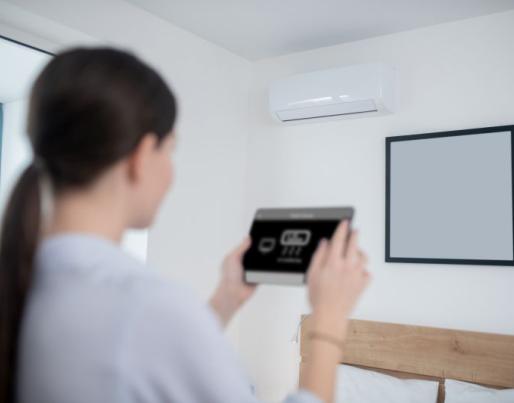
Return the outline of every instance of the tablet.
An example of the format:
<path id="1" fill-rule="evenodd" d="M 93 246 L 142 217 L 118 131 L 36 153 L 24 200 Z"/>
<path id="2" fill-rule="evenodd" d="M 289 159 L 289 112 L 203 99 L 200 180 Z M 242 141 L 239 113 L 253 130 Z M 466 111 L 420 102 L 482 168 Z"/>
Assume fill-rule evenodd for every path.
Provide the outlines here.
<path id="1" fill-rule="evenodd" d="M 330 239 L 341 220 L 346 219 L 351 223 L 354 213 L 353 207 L 326 207 L 322 208 L 285 208 L 261 209 L 257 210 L 250 231 L 252 242 L 251 246 L 243 258 L 244 278 L 247 283 L 258 283 L 300 285 L 305 283 L 307 270 L 312 256 L 319 242 L 323 238 Z"/>

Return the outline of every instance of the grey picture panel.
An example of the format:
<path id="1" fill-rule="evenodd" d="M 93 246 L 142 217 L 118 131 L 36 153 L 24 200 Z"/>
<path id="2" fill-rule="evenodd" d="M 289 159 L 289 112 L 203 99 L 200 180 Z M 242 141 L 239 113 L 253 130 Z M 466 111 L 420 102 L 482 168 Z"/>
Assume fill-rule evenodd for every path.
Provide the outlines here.
<path id="1" fill-rule="evenodd" d="M 478 260 L 513 260 L 513 220 L 511 131 L 501 131 L 476 134 L 394 141 L 390 142 L 389 235 L 389 258 L 399 258 Z"/>

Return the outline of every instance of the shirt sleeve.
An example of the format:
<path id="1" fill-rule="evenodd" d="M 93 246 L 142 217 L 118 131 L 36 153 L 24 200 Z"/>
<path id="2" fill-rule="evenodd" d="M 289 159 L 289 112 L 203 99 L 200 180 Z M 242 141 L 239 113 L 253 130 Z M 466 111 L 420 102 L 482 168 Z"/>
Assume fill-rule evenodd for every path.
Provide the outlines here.
<path id="1" fill-rule="evenodd" d="M 295 393 L 293 393 L 287 396 L 287 397 L 284 401 L 284 403 L 323 403 L 322 400 L 311 392 L 305 389 L 300 389 Z"/>
<path id="2" fill-rule="evenodd" d="M 150 292 L 145 292 L 136 307 L 125 341 L 124 356 L 120 361 L 127 375 L 126 394 L 129 401 L 139 403 L 168 402 L 257 403 L 256 397 L 235 352 L 224 334 L 220 323 L 211 308 L 196 299 L 192 293 L 174 286 L 170 287 L 159 286 Z M 320 399 L 307 390 L 300 390 L 287 396 L 284 403 L 321 403 Z"/>

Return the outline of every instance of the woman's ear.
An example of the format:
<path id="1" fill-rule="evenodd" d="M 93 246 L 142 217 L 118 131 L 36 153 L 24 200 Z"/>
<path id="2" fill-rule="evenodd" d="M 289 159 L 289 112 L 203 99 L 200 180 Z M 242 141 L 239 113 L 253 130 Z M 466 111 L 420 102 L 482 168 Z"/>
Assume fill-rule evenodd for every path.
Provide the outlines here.
<path id="1" fill-rule="evenodd" d="M 140 182 L 146 175 L 151 161 L 152 155 L 155 151 L 158 145 L 158 137 L 152 133 L 148 133 L 143 136 L 134 150 L 128 159 L 128 176 L 130 181 L 134 183 Z"/>

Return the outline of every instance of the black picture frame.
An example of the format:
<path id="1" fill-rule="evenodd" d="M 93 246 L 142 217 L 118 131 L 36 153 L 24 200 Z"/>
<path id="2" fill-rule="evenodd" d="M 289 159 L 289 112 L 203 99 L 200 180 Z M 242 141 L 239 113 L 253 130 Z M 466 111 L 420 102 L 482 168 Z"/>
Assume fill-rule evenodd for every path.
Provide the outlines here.
<path id="1" fill-rule="evenodd" d="M 511 187 L 511 191 L 513 203 L 513 241 L 514 239 L 514 125 L 506 125 L 502 126 L 498 126 L 439 132 L 409 135 L 390 136 L 385 138 L 386 154 L 385 181 L 386 188 L 385 197 L 385 262 L 404 263 L 446 264 L 469 265 L 514 266 L 514 258 L 511 260 L 492 260 L 470 259 L 427 258 L 397 257 L 392 257 L 390 253 L 390 247 L 391 219 L 390 215 L 391 201 L 391 145 L 393 142 L 414 140 L 419 140 L 436 138 L 458 136 L 491 133 L 509 131 L 511 140 L 511 174 L 512 180 Z"/>

